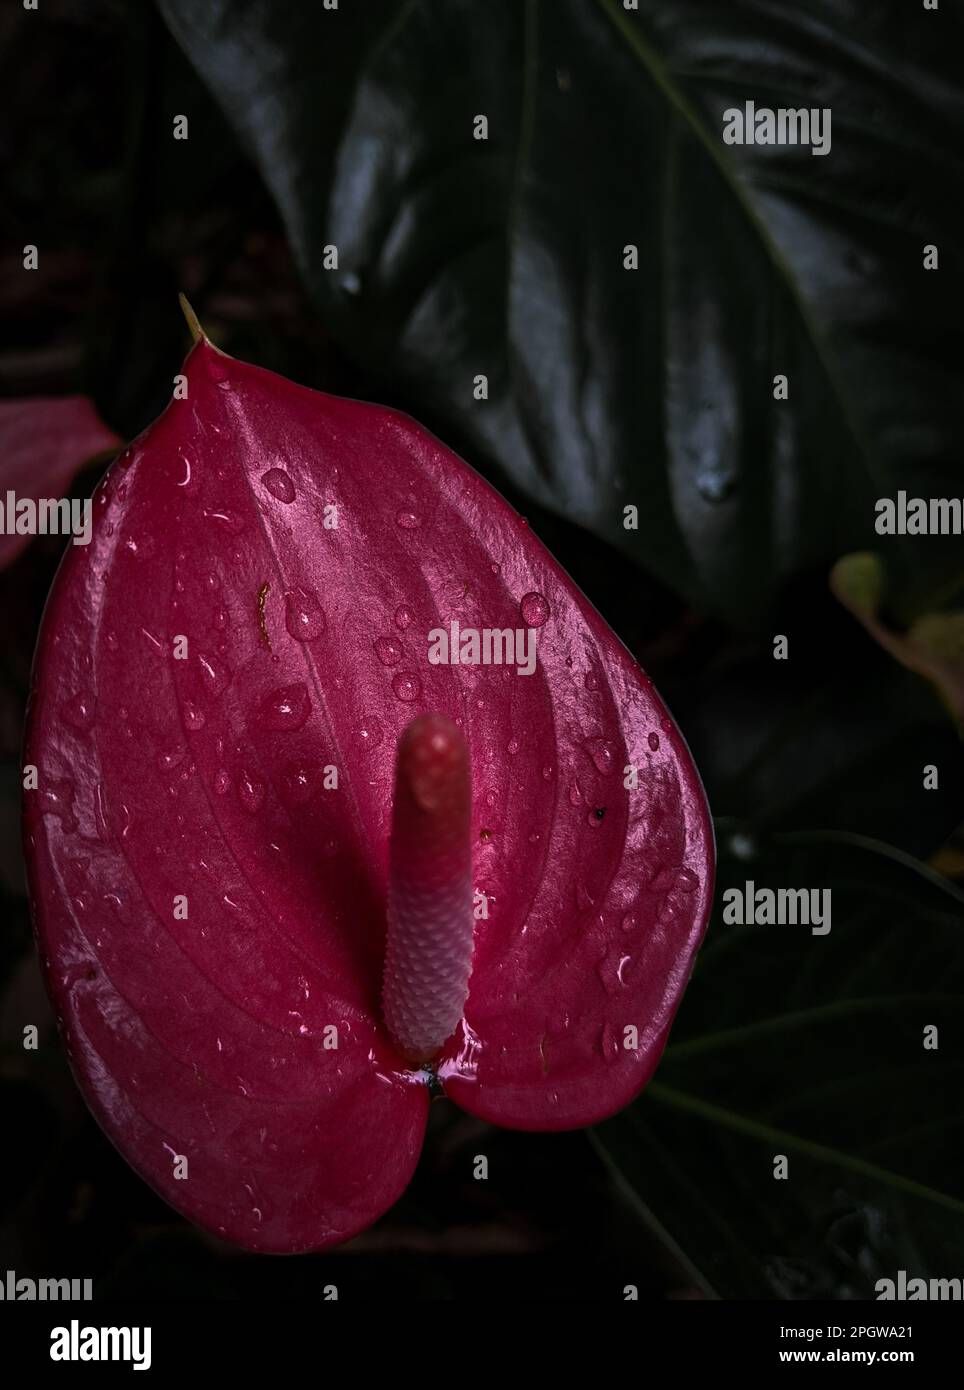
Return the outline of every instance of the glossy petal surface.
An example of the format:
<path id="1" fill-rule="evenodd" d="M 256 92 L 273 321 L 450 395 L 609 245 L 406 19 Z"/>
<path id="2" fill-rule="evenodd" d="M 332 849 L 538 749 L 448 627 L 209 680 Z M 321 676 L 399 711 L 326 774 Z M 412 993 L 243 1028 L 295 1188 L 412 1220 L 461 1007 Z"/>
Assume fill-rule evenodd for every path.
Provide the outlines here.
<path id="1" fill-rule="evenodd" d="M 645 675 L 516 514 L 480 477 L 412 420 L 382 408 L 322 395 L 226 357 L 203 341 L 187 359 L 188 392 L 112 467 L 96 498 L 94 544 L 68 553 L 48 606 L 38 652 L 26 761 L 39 767 L 39 789 L 26 792 L 28 851 L 37 925 L 50 986 L 81 1086 L 102 1124 L 133 1165 L 187 1216 L 239 1243 L 265 1250 L 313 1249 L 345 1238 L 379 1216 L 403 1189 L 418 1158 L 428 1100 L 425 1086 L 394 1051 L 379 1013 L 394 754 L 402 731 L 418 713 L 443 713 L 465 731 L 472 765 L 476 890 L 484 895 L 465 1020 L 439 1068 L 449 1095 L 469 1110 L 520 1128 L 569 1128 L 614 1112 L 642 1086 L 656 1063 L 704 924 L 712 886 L 712 848 L 703 793 L 686 749 Z M 512 632 L 514 664 L 438 664 L 428 660 L 435 632 Z M 638 790 L 625 787 L 627 765 L 638 766 Z"/>

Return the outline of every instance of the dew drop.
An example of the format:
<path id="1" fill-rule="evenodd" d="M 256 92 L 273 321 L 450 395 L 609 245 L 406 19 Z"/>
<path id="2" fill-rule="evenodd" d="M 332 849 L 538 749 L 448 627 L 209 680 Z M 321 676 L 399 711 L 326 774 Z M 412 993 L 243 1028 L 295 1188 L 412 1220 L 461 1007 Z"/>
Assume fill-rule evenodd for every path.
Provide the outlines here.
<path id="1" fill-rule="evenodd" d="M 681 868 L 677 882 L 681 891 L 685 893 L 692 893 L 699 887 L 699 877 L 688 868 Z"/>
<path id="2" fill-rule="evenodd" d="M 64 718 L 78 731 L 85 731 L 91 727 L 94 722 L 96 710 L 96 700 L 92 695 L 78 694 L 65 704 L 63 711 Z"/>
<path id="3" fill-rule="evenodd" d="M 548 602 L 542 594 L 537 592 L 530 592 L 523 597 L 520 603 L 520 609 L 523 620 L 528 627 L 542 627 L 550 616 L 550 608 Z"/>
<path id="4" fill-rule="evenodd" d="M 196 732 L 203 728 L 206 721 L 206 716 L 200 708 L 192 702 L 188 701 L 183 708 L 183 720 L 185 728 L 191 732 Z"/>
<path id="5" fill-rule="evenodd" d="M 597 963 L 597 973 L 608 994 L 614 994 L 625 985 L 624 973 L 632 958 L 626 954 L 618 947 L 614 947 Z"/>
<path id="6" fill-rule="evenodd" d="M 220 695 L 226 687 L 228 680 L 227 674 L 217 661 L 201 652 L 198 657 L 202 680 L 206 689 L 213 698 Z"/>
<path id="7" fill-rule="evenodd" d="M 584 685 L 587 691 L 594 692 L 598 690 L 600 686 L 599 678 L 594 671 L 588 671 L 584 678 Z"/>
<path id="8" fill-rule="evenodd" d="M 308 692 L 304 683 L 299 682 L 275 689 L 266 696 L 259 707 L 256 718 L 259 725 L 265 730 L 281 732 L 293 731 L 301 728 L 307 721 L 311 708 Z"/>
<path id="9" fill-rule="evenodd" d="M 507 745 L 507 751 L 512 755 L 516 754 L 519 750 L 520 745 L 518 739 L 512 738 Z"/>
<path id="10" fill-rule="evenodd" d="M 376 718 L 369 716 L 364 721 L 358 731 L 358 735 L 365 749 L 371 751 L 380 746 L 384 738 L 382 726 Z"/>
<path id="11" fill-rule="evenodd" d="M 577 906 L 581 911 L 586 911 L 594 905 L 594 898 L 585 884 L 580 882 L 576 887 L 575 895 Z"/>
<path id="12" fill-rule="evenodd" d="M 541 770 L 543 779 L 547 781 L 551 781 L 553 774 L 553 768 L 549 765 L 544 765 Z"/>
<path id="13" fill-rule="evenodd" d="M 417 675 L 411 672 L 400 672 L 394 676 L 391 683 L 393 692 L 398 699 L 406 703 L 410 703 L 418 699 L 421 693 L 421 684 Z"/>
<path id="14" fill-rule="evenodd" d="M 228 509 L 221 508 L 219 509 L 204 509 L 203 514 L 206 519 L 215 523 L 232 535 L 238 535 L 246 529 L 246 523 L 243 517 Z"/>
<path id="15" fill-rule="evenodd" d="M 633 913 L 629 912 L 622 917 L 620 925 L 622 931 L 627 933 L 634 932 L 638 927 L 638 920 Z"/>
<path id="16" fill-rule="evenodd" d="M 405 606 L 399 606 L 396 610 L 394 617 L 395 625 L 401 630 L 406 630 L 411 624 L 413 620 L 413 616 L 410 609 Z"/>
<path id="17" fill-rule="evenodd" d="M 262 475 L 261 481 L 269 493 L 277 499 L 284 503 L 289 504 L 294 501 L 296 494 L 294 484 L 286 471 L 279 468 L 272 468 Z"/>
<path id="18" fill-rule="evenodd" d="M 246 771 L 242 771 L 238 780 L 238 794 L 242 807 L 248 812 L 253 814 L 260 810 L 265 798 L 265 785 Z"/>
<path id="19" fill-rule="evenodd" d="M 420 525 L 420 519 L 416 514 L 410 511 L 401 510 L 396 513 L 396 523 L 401 529 L 412 530 L 417 529 Z"/>
<path id="20" fill-rule="evenodd" d="M 660 744 L 660 739 L 658 734 L 652 731 L 648 736 L 648 743 L 650 748 L 653 752 L 658 751 Z"/>
<path id="21" fill-rule="evenodd" d="M 603 1027 L 600 1037 L 600 1045 L 604 1059 L 610 1063 L 616 1060 L 619 1055 L 619 1044 L 613 1026 L 607 1022 Z"/>
<path id="22" fill-rule="evenodd" d="M 611 742 L 601 738 L 588 739 L 585 746 L 599 774 L 607 775 L 612 772 L 615 758 L 615 751 Z"/>
<path id="23" fill-rule="evenodd" d="M 95 787 L 94 802 L 95 822 L 99 838 L 106 843 L 110 841 L 110 832 L 107 815 L 106 795 L 102 783 L 98 782 Z"/>
<path id="24" fill-rule="evenodd" d="M 214 782 L 214 789 L 217 795 L 222 796 L 226 794 L 230 788 L 231 782 L 230 775 L 226 769 L 220 768 L 216 774 Z"/>
<path id="25" fill-rule="evenodd" d="M 72 832 L 76 827 L 76 819 L 73 813 L 73 803 L 75 792 L 75 783 L 69 779 L 58 780 L 45 778 L 37 792 L 41 815 L 50 814 L 61 819 L 64 832 Z"/>
<path id="26" fill-rule="evenodd" d="M 389 636 L 378 637 L 374 643 L 374 648 L 377 656 L 383 665 L 391 667 L 399 664 L 403 657 L 403 651 L 399 643 Z"/>
<path id="27" fill-rule="evenodd" d="M 298 641 L 306 642 L 316 639 L 325 630 L 325 617 L 317 597 L 311 590 L 299 587 L 286 592 L 285 597 L 285 616 L 286 628 L 290 636 Z"/>
<path id="28" fill-rule="evenodd" d="M 283 775 L 283 786 L 289 800 L 296 805 L 304 804 L 311 796 L 315 788 L 315 773 L 313 767 L 297 764 L 288 767 Z"/>
<path id="29" fill-rule="evenodd" d="M 166 753 L 159 754 L 156 761 L 158 768 L 162 771 L 170 771 L 175 769 L 183 763 L 186 755 L 184 750 L 181 749 Z"/>

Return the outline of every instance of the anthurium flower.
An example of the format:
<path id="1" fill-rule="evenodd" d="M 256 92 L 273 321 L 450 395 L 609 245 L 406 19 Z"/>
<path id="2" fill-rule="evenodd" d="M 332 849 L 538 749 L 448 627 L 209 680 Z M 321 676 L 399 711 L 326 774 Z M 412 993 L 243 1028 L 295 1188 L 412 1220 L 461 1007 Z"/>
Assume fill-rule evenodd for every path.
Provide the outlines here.
<path id="1" fill-rule="evenodd" d="M 314 392 L 226 356 L 201 335 L 186 361 L 181 389 L 157 422 L 114 463 L 96 492 L 92 544 L 68 549 L 49 601 L 37 650 L 25 759 L 26 840 L 36 928 L 47 981 L 77 1080 L 101 1126 L 144 1179 L 187 1217 L 230 1241 L 257 1251 L 300 1252 L 339 1243 L 377 1219 L 405 1188 L 419 1157 L 431 1095 L 439 1089 L 465 1110 L 505 1127 L 551 1131 L 593 1124 L 631 1101 L 654 1071 L 704 928 L 712 891 L 712 838 L 703 791 L 687 749 L 648 678 L 516 513 L 487 483 L 418 424 L 395 411 Z"/>

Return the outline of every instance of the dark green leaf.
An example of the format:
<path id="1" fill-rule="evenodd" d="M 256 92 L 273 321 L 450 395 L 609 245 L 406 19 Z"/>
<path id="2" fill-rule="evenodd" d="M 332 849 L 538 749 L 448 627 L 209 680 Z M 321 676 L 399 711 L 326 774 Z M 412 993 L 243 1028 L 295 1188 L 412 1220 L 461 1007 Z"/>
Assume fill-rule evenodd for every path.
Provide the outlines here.
<path id="1" fill-rule="evenodd" d="M 723 843 L 718 898 L 731 886 L 830 888 L 831 932 L 820 937 L 803 925 L 726 926 L 716 914 L 657 1076 L 640 1100 L 595 1133 L 637 1202 L 649 1209 L 723 1297 L 875 1297 L 874 1283 L 906 1269 L 909 1277 L 947 1277 L 958 1269 L 964 1226 L 964 1057 L 959 1034 L 964 992 L 964 894 L 905 855 L 856 835 L 784 834 L 759 847 Z M 939 1028 L 939 1050 L 924 1050 L 925 1026 Z M 789 1158 L 788 1180 L 774 1179 L 774 1158 Z"/>
<path id="2" fill-rule="evenodd" d="M 698 604 L 743 620 L 765 613 L 779 581 L 807 565 L 823 565 L 872 538 L 873 501 L 907 485 L 924 494 L 954 495 L 963 400 L 947 362 L 961 296 L 962 204 L 946 195 L 959 170 L 962 105 L 953 56 L 958 17 L 843 0 L 773 0 L 769 3 L 641 0 L 638 13 L 613 0 L 412 0 L 328 9 L 296 0 L 220 0 L 215 6 L 160 0 L 165 18 L 254 154 L 279 205 L 311 293 L 338 340 L 476 460 L 492 461 L 535 499 L 599 533 Z M 749 99 L 758 105 L 832 108 L 831 153 L 817 158 L 807 148 L 724 145 L 722 112 Z M 947 553 L 941 543 L 915 537 L 905 562 L 939 568 Z M 923 271 L 924 244 L 941 247 L 941 271 Z M 623 269 L 623 246 L 639 246 L 639 270 Z M 789 400 L 773 400 L 773 377 L 789 376 Z M 624 530 L 623 507 L 639 507 L 639 531 Z M 490 399 L 473 399 L 475 375 L 488 376 Z M 473 139 L 473 119 L 488 118 L 488 140 Z M 339 268 L 325 269 L 325 247 L 338 246 Z"/>
<path id="3" fill-rule="evenodd" d="M 743 650 L 731 646 L 692 672 L 680 672 L 666 694 L 684 729 L 716 816 L 769 830 L 808 824 L 869 834 L 924 858 L 934 853 L 958 825 L 964 803 L 964 764 L 959 736 L 929 682 L 903 668 L 858 629 L 851 618 L 828 597 L 822 605 L 808 592 L 799 606 L 778 616 L 777 631 L 790 634 L 787 660 L 774 660 L 771 643 Z M 928 767 L 937 768 L 937 788 L 924 773 Z"/>

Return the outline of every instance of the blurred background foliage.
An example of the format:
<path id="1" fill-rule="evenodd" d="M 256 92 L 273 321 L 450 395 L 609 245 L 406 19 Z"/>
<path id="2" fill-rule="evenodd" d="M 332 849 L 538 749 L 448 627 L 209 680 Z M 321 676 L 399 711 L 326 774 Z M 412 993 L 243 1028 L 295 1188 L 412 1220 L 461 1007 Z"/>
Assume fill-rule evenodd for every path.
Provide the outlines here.
<path id="1" fill-rule="evenodd" d="M 636 1104 L 589 1135 L 530 1136 L 493 1130 L 440 1101 L 412 1188 L 373 1229 L 333 1254 L 280 1261 L 235 1253 L 187 1226 L 131 1173 L 88 1116 L 57 1043 L 32 952 L 19 846 L 19 742 L 33 643 L 61 542 L 38 537 L 0 577 L 0 1089 L 8 1141 L 0 1149 L 0 1264 L 25 1273 L 94 1275 L 101 1294 L 318 1299 L 324 1286 L 417 1298 L 614 1298 L 630 1283 L 645 1297 L 867 1298 L 880 1276 L 956 1274 L 962 1251 L 962 756 L 947 697 L 888 653 L 829 590 L 830 566 L 851 550 L 876 552 L 884 581 L 875 612 L 890 632 L 962 602 L 961 539 L 876 537 L 872 502 L 883 495 L 959 496 L 963 395 L 957 382 L 964 206 L 950 191 L 962 173 L 961 17 L 847 0 L 641 0 L 635 12 L 612 0 L 347 0 L 334 9 L 301 0 L 45 0 L 36 13 L 11 4 L 0 13 L 2 397 L 90 395 L 105 423 L 128 439 L 163 409 L 188 341 L 175 296 L 182 289 L 223 349 L 311 386 L 397 405 L 423 420 L 507 493 L 653 677 L 688 737 L 718 821 L 721 884 L 832 888 L 833 932 L 712 925 L 656 1081 Z M 752 96 L 761 104 L 831 106 L 833 153 L 722 146 L 721 111 Z M 79 458 L 74 495 L 88 496 L 103 466 Z M 22 1028 L 43 1021 L 41 1051 L 23 1052 Z M 472 1156 L 489 1155 L 490 1181 L 472 1181 Z M 926 243 L 940 246 L 940 272 L 922 271 Z M 789 1156 L 790 1181 L 772 1180 L 775 1153 Z M 789 400 L 773 401 L 775 373 L 789 375 Z M 940 1028 L 939 1051 L 922 1049 L 925 1025 Z M 24 245 L 39 246 L 39 269 L 23 271 Z M 625 245 L 639 246 L 639 271 L 623 270 Z M 472 398 L 476 374 L 489 376 L 489 401 Z M 960 683 L 964 654 L 951 650 L 946 669 Z M 172 139 L 174 116 L 188 116 L 189 139 Z M 488 116 L 489 140 L 471 139 L 478 113 Z M 788 637 L 789 660 L 773 660 L 775 635 Z M 623 528 L 628 503 L 639 506 L 639 530 Z M 924 790 L 924 766 L 939 768 L 939 788 Z"/>

